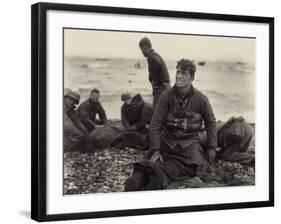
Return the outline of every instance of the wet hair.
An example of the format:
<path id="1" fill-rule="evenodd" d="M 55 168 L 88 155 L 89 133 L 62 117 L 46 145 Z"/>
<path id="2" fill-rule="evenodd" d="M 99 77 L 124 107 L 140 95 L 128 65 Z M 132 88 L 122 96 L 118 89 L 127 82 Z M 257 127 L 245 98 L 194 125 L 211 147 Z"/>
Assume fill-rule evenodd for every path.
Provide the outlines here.
<path id="1" fill-rule="evenodd" d="M 92 95 L 94 93 L 100 94 L 100 91 L 98 89 L 94 88 L 93 90 L 92 88 L 90 95 Z"/>
<path id="2" fill-rule="evenodd" d="M 179 69 L 186 71 L 188 71 L 190 75 L 194 78 L 196 70 L 196 66 L 193 62 L 193 61 L 186 59 L 181 59 L 181 60 L 177 62 L 177 64 L 176 68 Z"/>
<path id="3" fill-rule="evenodd" d="M 150 48 L 152 48 L 152 45 L 150 40 L 148 39 L 150 38 L 145 37 L 143 38 L 139 41 L 139 46 L 141 47 L 145 45 L 149 47 Z"/>

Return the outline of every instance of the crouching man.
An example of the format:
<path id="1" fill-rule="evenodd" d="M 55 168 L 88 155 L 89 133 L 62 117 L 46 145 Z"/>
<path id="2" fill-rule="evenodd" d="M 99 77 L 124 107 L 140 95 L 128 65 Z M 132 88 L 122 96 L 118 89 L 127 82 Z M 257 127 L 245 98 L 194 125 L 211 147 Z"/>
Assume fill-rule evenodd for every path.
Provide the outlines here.
<path id="1" fill-rule="evenodd" d="M 78 109 L 78 115 L 80 119 L 83 124 L 87 129 L 90 132 L 96 128 L 96 125 L 102 125 L 106 123 L 107 121 L 107 117 L 104 109 L 99 100 L 100 95 L 100 91 L 98 89 L 94 89 L 90 92 L 90 96 L 89 99 L 88 99 L 82 103 L 80 105 Z M 97 119 L 97 114 L 99 117 L 99 119 Z"/>
<path id="2" fill-rule="evenodd" d="M 248 149 L 252 140 L 254 135 L 254 131 L 252 127 L 245 121 L 243 117 L 232 117 L 226 122 L 218 122 L 217 125 L 218 145 L 222 150 L 218 154 L 218 158 L 228 161 L 235 162 L 242 164 L 253 166 L 255 165 L 255 154 L 249 151 Z"/>
<path id="3" fill-rule="evenodd" d="M 79 93 L 76 92 L 68 89 L 66 89 L 64 95 L 64 137 L 63 135 L 64 141 L 64 151 L 83 151 L 84 147 L 88 147 L 87 143 L 89 143 L 88 131 L 87 130 L 80 121 L 75 110 L 76 105 L 79 104 L 80 97 Z"/>
<path id="4" fill-rule="evenodd" d="M 150 148 L 146 158 L 135 164 L 133 175 L 125 181 L 125 191 L 150 190 L 165 189 L 169 183 L 183 177 L 189 177 L 200 176 L 200 173 L 204 173 L 207 168 L 209 163 L 212 163 L 216 155 L 217 142 L 216 127 L 216 120 L 210 103 L 207 97 L 198 90 L 193 87 L 192 82 L 194 79 L 196 68 L 195 64 L 189 60 L 181 59 L 176 66 L 176 82 L 173 88 L 165 90 L 161 95 L 153 113 L 150 129 Z M 207 134 L 206 152 L 201 146 L 199 136 L 203 120 Z"/>
<path id="5" fill-rule="evenodd" d="M 121 99 L 124 103 L 121 108 L 121 120 L 122 124 L 126 131 L 134 131 L 146 134 L 147 132 L 148 134 L 148 125 L 150 124 L 152 115 L 152 105 L 148 103 L 145 102 L 140 94 L 136 94 L 133 98 L 129 93 L 124 93 L 121 95 Z"/>
<path id="6" fill-rule="evenodd" d="M 121 96 L 121 100 L 124 102 L 121 108 L 121 120 L 124 130 L 122 133 L 122 140 L 120 145 L 119 143 L 119 147 L 131 147 L 143 151 L 149 149 L 149 125 L 151 121 L 152 114 L 153 112 L 151 104 L 145 102 L 140 94 L 136 94 L 133 98 L 129 93 L 123 93 Z"/>

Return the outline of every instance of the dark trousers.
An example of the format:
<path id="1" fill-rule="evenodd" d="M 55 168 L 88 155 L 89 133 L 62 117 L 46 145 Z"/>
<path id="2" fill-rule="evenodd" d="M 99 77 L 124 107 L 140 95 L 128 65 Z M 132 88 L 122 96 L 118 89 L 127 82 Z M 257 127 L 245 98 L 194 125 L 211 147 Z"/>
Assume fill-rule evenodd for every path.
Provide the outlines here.
<path id="1" fill-rule="evenodd" d="M 153 87 L 153 112 L 154 110 L 154 109 L 159 99 L 159 98 L 161 95 L 165 90 L 170 88 L 171 87 L 169 83 L 164 83 L 156 87 Z"/>

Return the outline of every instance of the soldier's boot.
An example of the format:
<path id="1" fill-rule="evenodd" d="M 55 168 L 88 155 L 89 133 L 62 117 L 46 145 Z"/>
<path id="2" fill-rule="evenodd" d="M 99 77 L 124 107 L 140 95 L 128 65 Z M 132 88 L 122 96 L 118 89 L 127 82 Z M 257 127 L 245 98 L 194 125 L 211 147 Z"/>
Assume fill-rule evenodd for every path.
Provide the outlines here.
<path id="1" fill-rule="evenodd" d="M 125 182 L 124 192 L 131 191 L 137 191 L 141 190 L 144 185 L 145 185 L 147 181 L 146 181 L 147 179 L 144 173 L 139 171 L 135 171 L 132 176 L 128 178 Z"/>

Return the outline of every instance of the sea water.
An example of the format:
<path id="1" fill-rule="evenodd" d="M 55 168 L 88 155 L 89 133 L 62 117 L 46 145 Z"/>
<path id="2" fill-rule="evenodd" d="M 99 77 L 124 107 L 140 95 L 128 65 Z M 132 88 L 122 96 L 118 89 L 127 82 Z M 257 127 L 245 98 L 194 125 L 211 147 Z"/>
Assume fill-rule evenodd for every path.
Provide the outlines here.
<path id="1" fill-rule="evenodd" d="M 95 88 L 99 89 L 101 94 L 100 101 L 104 108 L 109 119 L 120 119 L 120 109 L 123 102 L 121 100 L 121 94 L 128 91 L 133 94 L 140 93 L 147 102 L 152 102 L 152 90 L 150 82 L 148 80 L 148 71 L 146 59 L 99 58 L 73 57 L 66 57 L 64 61 L 64 87 L 73 89 L 79 92 L 81 96 L 80 103 L 88 99 L 91 89 Z M 251 64 L 235 61 L 231 62 L 215 61 L 207 61 L 206 59 L 205 64 L 194 61 L 197 65 L 197 69 L 193 86 L 199 90 L 207 96 L 213 108 L 217 120 L 225 121 L 232 116 L 242 116 L 249 122 L 255 122 L 255 84 L 256 80 L 255 75 L 255 66 Z M 172 85 L 175 83 L 176 65 L 176 61 L 166 61 Z"/>

